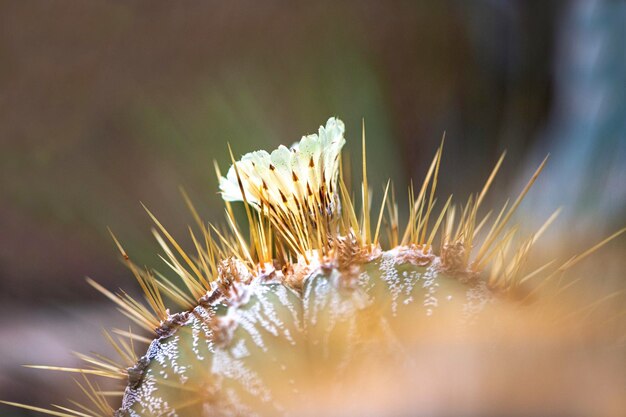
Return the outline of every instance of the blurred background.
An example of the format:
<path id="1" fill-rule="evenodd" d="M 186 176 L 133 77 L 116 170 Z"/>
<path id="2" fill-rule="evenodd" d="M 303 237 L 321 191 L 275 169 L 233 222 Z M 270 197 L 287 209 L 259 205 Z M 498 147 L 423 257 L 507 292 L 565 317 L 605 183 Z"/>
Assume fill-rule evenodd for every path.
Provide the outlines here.
<path id="1" fill-rule="evenodd" d="M 84 282 L 88 275 L 112 290 L 121 287 L 137 294 L 137 286 L 120 261 L 106 228 L 110 227 L 138 263 L 164 269 L 150 233 L 151 222 L 139 202 L 146 204 L 173 234 L 185 242 L 186 225 L 192 221 L 178 190 L 183 185 L 205 219 L 222 223 L 223 209 L 212 164 L 215 159 L 224 170 L 229 166 L 228 142 L 236 154 L 292 143 L 334 115 L 346 121 L 348 152 L 359 166 L 361 119 L 365 119 L 371 182 L 379 197 L 385 181 L 391 177 L 401 198 L 410 180 L 420 182 L 445 131 L 446 137 L 439 196 L 454 193 L 458 202 L 480 188 L 502 151 L 509 151 L 488 203 L 501 205 L 507 196 L 517 194 L 544 156 L 551 153 L 549 165 L 520 211 L 528 230 L 541 224 L 560 205 L 565 209 L 547 241 L 567 233 L 567 242 L 549 250 L 570 254 L 579 251 L 626 224 L 626 2 L 615 0 L 554 1 L 530 2 L 521 0 L 340 2 L 221 2 L 83 1 L 29 2 L 0 0 L 0 329 L 0 399 L 43 405 L 69 397 L 75 389 L 66 375 L 26 369 L 20 364 L 78 365 L 70 351 L 110 352 L 99 329 L 128 326 L 108 301 Z M 604 290 L 624 287 L 624 238 L 599 254 L 596 285 Z M 22 416 L 31 414 L 2 407 L 1 415 Z"/>

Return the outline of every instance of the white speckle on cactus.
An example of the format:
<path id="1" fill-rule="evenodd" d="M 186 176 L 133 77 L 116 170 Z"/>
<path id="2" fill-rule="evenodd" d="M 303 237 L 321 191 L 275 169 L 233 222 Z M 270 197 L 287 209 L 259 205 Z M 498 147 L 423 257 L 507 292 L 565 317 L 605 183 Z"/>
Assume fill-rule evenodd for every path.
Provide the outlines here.
<path id="1" fill-rule="evenodd" d="M 187 366 L 181 365 L 177 362 L 180 356 L 179 349 L 179 344 L 180 336 L 177 335 L 171 338 L 166 342 L 161 344 L 161 349 L 158 355 L 153 359 L 162 366 L 166 366 L 170 368 L 173 373 L 178 376 L 181 383 L 186 382 L 187 378 L 185 374 L 187 370 Z M 164 372 L 162 377 L 167 378 L 168 373 Z"/>
<path id="2" fill-rule="evenodd" d="M 495 300 L 491 291 L 485 282 L 479 280 L 478 284 L 467 289 L 466 294 L 466 298 L 467 302 L 463 305 L 463 320 L 466 324 L 470 324 L 474 322 L 478 314 L 482 311 L 489 302 L 493 302 Z"/>
<path id="3" fill-rule="evenodd" d="M 165 400 L 158 394 L 157 385 L 157 378 L 149 371 L 145 376 L 141 385 L 135 390 L 126 393 L 127 398 L 132 404 L 136 404 L 136 409 L 140 412 L 131 411 L 131 416 L 138 416 L 155 415 L 170 417 L 177 417 L 178 415 L 175 409 L 171 408 Z"/>
<path id="4" fill-rule="evenodd" d="M 271 401 L 271 394 L 257 373 L 253 371 L 245 365 L 243 361 L 234 357 L 229 350 L 218 349 L 213 356 L 212 366 L 211 370 L 217 376 L 218 382 L 220 377 L 225 378 L 237 382 L 246 391 L 265 402 Z"/>

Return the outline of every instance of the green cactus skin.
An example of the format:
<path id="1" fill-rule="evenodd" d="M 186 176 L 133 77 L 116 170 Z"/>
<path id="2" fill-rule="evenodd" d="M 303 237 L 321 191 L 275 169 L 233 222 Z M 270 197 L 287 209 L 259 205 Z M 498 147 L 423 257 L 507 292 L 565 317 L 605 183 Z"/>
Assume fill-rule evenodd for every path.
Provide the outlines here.
<path id="1" fill-rule="evenodd" d="M 458 274 L 445 273 L 439 257 L 431 256 L 416 261 L 406 256 L 412 249 L 396 250 L 385 252 L 355 268 L 358 272 L 341 271 L 333 265 L 313 267 L 303 280 L 301 291 L 296 290 L 282 282 L 282 273 L 274 271 L 249 278 L 248 282 L 230 283 L 236 289 L 228 296 L 217 288 L 189 312 L 172 318 L 161 336 L 152 342 L 147 353 L 136 367 L 116 416 L 254 416 L 289 415 L 289 405 L 306 400 L 306 384 L 299 380 L 304 375 L 315 380 L 316 369 L 314 364 L 326 364 L 320 372 L 330 369 L 337 379 L 354 363 L 373 354 L 402 356 L 405 318 L 410 318 L 414 327 L 442 316 L 455 317 L 459 325 L 468 325 L 496 299 L 480 279 L 463 280 Z"/>

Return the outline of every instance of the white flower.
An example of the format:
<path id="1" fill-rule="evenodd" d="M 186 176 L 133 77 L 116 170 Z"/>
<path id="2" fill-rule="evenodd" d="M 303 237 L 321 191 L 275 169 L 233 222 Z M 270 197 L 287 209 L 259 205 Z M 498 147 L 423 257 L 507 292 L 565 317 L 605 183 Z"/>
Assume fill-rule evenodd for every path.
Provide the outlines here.
<path id="1" fill-rule="evenodd" d="M 330 215 L 334 209 L 337 178 L 339 170 L 339 156 L 345 142 L 344 135 L 345 125 L 340 119 L 330 118 L 325 126 L 320 126 L 318 133 L 305 136 L 289 148 L 282 145 L 270 153 L 262 150 L 245 154 L 236 164 L 237 172 L 235 166 L 231 166 L 226 177 L 220 178 L 219 185 L 222 197 L 226 201 L 243 201 L 242 188 L 247 202 L 258 210 L 262 205 L 267 209 L 271 208 L 284 212 L 297 214 L 303 212 L 303 207 L 323 209 Z M 237 171 L 242 184 L 240 188 Z"/>

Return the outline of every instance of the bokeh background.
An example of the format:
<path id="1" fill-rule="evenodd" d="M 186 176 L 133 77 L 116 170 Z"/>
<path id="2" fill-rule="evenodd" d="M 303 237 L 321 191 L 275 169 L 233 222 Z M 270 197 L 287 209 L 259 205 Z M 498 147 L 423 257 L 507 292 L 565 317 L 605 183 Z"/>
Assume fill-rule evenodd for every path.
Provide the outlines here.
<path id="1" fill-rule="evenodd" d="M 454 194 L 460 201 L 479 188 L 501 153 L 508 149 L 507 160 L 488 203 L 498 204 L 519 191 L 541 159 L 550 152 L 550 164 L 520 210 L 529 230 L 541 223 L 557 206 L 564 206 L 563 215 L 547 239 L 550 252 L 574 253 L 626 224 L 626 3 L 618 0 L 543 1 L 505 0 L 450 1 L 182 2 L 66 0 L 33 2 L 0 0 L 0 363 L 0 399 L 44 405 L 72 395 L 76 390 L 67 375 L 24 369 L 20 364 L 78 365 L 71 351 L 109 351 L 100 334 L 101 327 L 127 327 L 125 319 L 83 279 L 88 275 L 109 288 L 123 287 L 136 294 L 137 286 L 121 263 L 106 229 L 110 226 L 137 262 L 163 269 L 150 233 L 151 223 L 139 202 L 144 202 L 183 243 L 190 218 L 178 189 L 183 185 L 205 219 L 221 223 L 223 212 L 212 162 L 228 168 L 228 142 L 236 154 L 288 144 L 313 131 L 330 116 L 340 116 L 347 125 L 348 153 L 358 162 L 361 119 L 365 119 L 371 181 L 378 194 L 387 178 L 392 178 L 401 197 L 411 179 L 419 183 L 445 131 L 446 136 L 440 195 Z M 597 257 L 595 283 L 603 290 L 624 286 L 623 237 Z M 19 416 L 31 414 L 1 407 L 1 415 Z"/>

